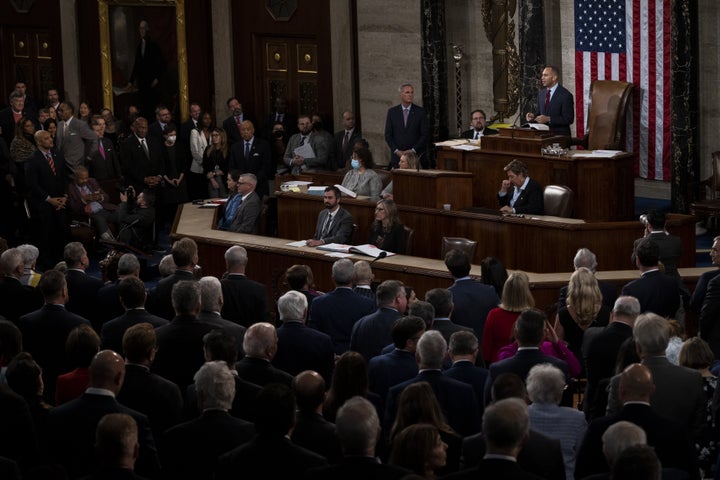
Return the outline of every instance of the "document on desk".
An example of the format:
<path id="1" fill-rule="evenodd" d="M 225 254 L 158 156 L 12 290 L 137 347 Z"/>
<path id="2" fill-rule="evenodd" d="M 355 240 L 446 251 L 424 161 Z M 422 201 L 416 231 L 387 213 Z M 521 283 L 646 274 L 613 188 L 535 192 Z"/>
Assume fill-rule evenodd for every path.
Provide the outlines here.
<path id="1" fill-rule="evenodd" d="M 480 150 L 481 148 L 482 147 L 476 145 L 470 144 L 466 144 L 462 145 L 455 145 L 450 148 L 454 149 L 466 151 L 471 151 Z"/>
<path id="2" fill-rule="evenodd" d="M 303 247 L 307 245 L 307 241 L 305 240 L 300 240 L 302 241 L 291 242 L 286 244 L 287 246 L 296 247 Z"/>
<path id="3" fill-rule="evenodd" d="M 304 158 L 315 158 L 316 156 L 314 151 L 312 147 L 309 142 L 294 149 L 294 155 L 300 156 Z"/>

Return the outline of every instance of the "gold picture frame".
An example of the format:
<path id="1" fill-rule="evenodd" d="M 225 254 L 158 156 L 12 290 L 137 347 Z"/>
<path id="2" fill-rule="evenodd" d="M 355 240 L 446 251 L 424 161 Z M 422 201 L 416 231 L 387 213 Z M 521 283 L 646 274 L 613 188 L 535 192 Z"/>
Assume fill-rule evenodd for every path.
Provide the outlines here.
<path id="1" fill-rule="evenodd" d="M 114 111 L 114 100 L 112 78 L 112 62 L 110 32 L 110 20 L 109 15 L 111 6 L 131 6 L 171 7 L 175 8 L 177 47 L 178 98 L 181 121 L 186 121 L 189 115 L 188 69 L 186 39 L 185 0 L 98 0 L 101 72 L 103 104 Z"/>

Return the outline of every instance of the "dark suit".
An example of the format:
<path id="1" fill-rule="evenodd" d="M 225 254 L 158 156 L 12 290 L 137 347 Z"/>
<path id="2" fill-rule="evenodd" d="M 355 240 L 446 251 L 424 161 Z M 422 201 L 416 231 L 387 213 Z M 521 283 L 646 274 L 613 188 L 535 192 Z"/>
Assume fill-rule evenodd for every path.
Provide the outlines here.
<path id="1" fill-rule="evenodd" d="M 268 361 L 263 359 L 250 357 L 246 356 L 236 364 L 236 369 L 239 377 L 246 381 L 257 385 L 261 387 L 271 383 L 279 383 L 285 385 L 290 386 L 293 380 L 293 376 L 275 367 Z"/>
<path id="2" fill-rule="evenodd" d="M 484 389 L 489 373 L 487 369 L 476 366 L 468 360 L 457 361 L 448 369 L 443 372 L 444 375 L 469 385 L 472 387 L 475 393 L 481 413 L 485 404 L 484 393 Z"/>
<path id="3" fill-rule="evenodd" d="M 117 220 L 119 228 L 117 239 L 142 250 L 147 250 L 153 244 L 154 226 L 156 215 L 156 211 L 155 207 L 140 208 L 137 204 L 134 208 L 130 209 L 127 202 L 121 202 L 117 211 Z"/>
<path id="4" fill-rule="evenodd" d="M 540 215 L 544 214 L 543 189 L 536 180 L 530 178 L 527 186 L 522 190 L 513 207 L 515 214 L 536 214 Z M 514 193 L 514 186 L 510 187 L 504 196 L 497 195 L 501 207 L 505 206 L 509 206 Z"/>
<path id="5" fill-rule="evenodd" d="M 0 432 L 0 456 L 9 458 L 24 468 L 37 465 L 37 439 L 32 416 L 27 403 L 22 397 L 18 395 L 5 383 L 0 383 Z"/>
<path id="6" fill-rule="evenodd" d="M 158 351 L 152 368 L 155 373 L 175 383 L 183 391 L 187 385 L 192 384 L 194 375 L 205 362 L 203 349 L 204 345 L 203 336 L 217 327 L 200 322 L 195 316 L 178 315 L 169 324 L 156 329 Z"/>
<path id="7" fill-rule="evenodd" d="M 717 274 L 720 270 L 709 272 L 716 275 L 707 284 L 707 290 L 701 308 L 699 319 L 699 336 L 708 343 L 713 352 L 715 358 L 720 358 L 720 278 Z M 698 289 L 700 283 L 698 281 Z"/>
<path id="8" fill-rule="evenodd" d="M 239 355 L 242 355 L 242 345 L 246 329 L 245 327 L 234 322 L 222 318 L 219 313 L 213 312 L 201 311 L 198 315 L 198 321 L 212 326 L 216 329 L 220 329 L 225 333 L 235 338 L 237 342 L 237 346 Z"/>
<path id="9" fill-rule="evenodd" d="M 22 333 L 24 350 L 32 354 L 34 359 L 43 369 L 43 379 L 45 386 L 45 398 L 52 402 L 54 401 L 55 385 L 57 376 L 72 369 L 65 347 L 67 338 L 71 330 L 80 325 L 85 324 L 90 325 L 89 321 L 77 315 L 66 310 L 63 305 L 55 305 L 45 304 L 40 309 L 22 316 L 17 323 Z"/>
<path id="10" fill-rule="evenodd" d="M 17 324 L 20 317 L 28 313 L 38 309 L 43 306 L 43 299 L 39 289 L 23 284 L 16 278 L 11 276 L 5 276 L 0 281 L 0 314 L 7 320 Z"/>
<path id="11" fill-rule="evenodd" d="M 155 288 L 149 293 L 146 307 L 149 312 L 160 317 L 170 320 L 174 318 L 175 314 L 171 299 L 172 289 L 175 284 L 181 281 L 196 281 L 192 272 L 185 270 L 176 270 L 173 274 L 160 280 Z"/>
<path id="12" fill-rule="evenodd" d="M 404 120 L 403 109 L 401 105 L 397 105 L 389 109 L 387 113 L 385 129 L 385 140 L 390 150 L 391 154 L 389 168 L 397 168 L 399 161 L 399 157 L 394 153 L 397 149 L 402 151 L 412 149 L 416 152 L 419 158 L 423 158 L 422 165 L 426 168 L 430 166 L 427 158 L 421 157 L 426 150 L 430 132 L 427 114 L 424 108 L 414 104 L 411 104 L 406 126 Z"/>
<path id="13" fill-rule="evenodd" d="M 119 403 L 114 397 L 110 396 L 84 393 L 81 397 L 51 410 L 48 416 L 49 444 L 53 446 L 50 453 L 55 461 L 65 466 L 71 478 L 76 478 L 90 472 L 95 463 L 94 440 L 97 425 L 104 415 L 111 413 L 124 413 L 130 415 L 136 421 L 138 429 L 138 439 L 140 447 L 136 470 L 143 475 L 153 476 L 159 471 L 159 463 L 154 439 L 146 416 Z"/>
<path id="14" fill-rule="evenodd" d="M 467 327 L 455 324 L 450 319 L 444 318 L 435 318 L 432 325 L 431 330 L 436 330 L 440 332 L 448 344 L 453 333 L 460 331 L 473 332 L 472 328 Z"/>
<path id="15" fill-rule="evenodd" d="M 225 131 L 227 135 L 228 145 L 231 146 L 237 142 L 241 142 L 242 138 L 240 134 L 237 122 L 233 114 L 222 122 L 222 126 Z M 246 120 L 252 121 L 246 113 L 243 113 L 240 118 L 240 123 Z"/>
<path id="16" fill-rule="evenodd" d="M 105 154 L 104 159 L 99 149 L 89 155 L 88 161 L 88 165 L 90 177 L 94 178 L 99 181 L 118 178 L 122 176 L 122 171 L 119 159 L 118 154 L 112 141 L 106 137 L 101 137 L 98 141 L 103 147 Z"/>
<path id="17" fill-rule="evenodd" d="M 471 387 L 466 384 L 445 376 L 438 370 L 423 370 L 416 377 L 391 387 L 388 393 L 385 415 L 385 424 L 388 428 L 393 424 L 397 411 L 398 399 L 403 390 L 409 385 L 419 382 L 428 382 L 432 388 L 448 423 L 456 432 L 463 436 L 471 435 L 478 432 L 481 427 L 481 419 L 475 395 Z"/>
<path id="18" fill-rule="evenodd" d="M 524 444 L 517 458 L 518 465 L 526 471 L 547 479 L 566 479 L 565 467 L 561 449 L 560 440 L 548 437 L 530 428 L 528 439 Z M 462 462 L 463 468 L 469 468 L 476 467 L 483 457 L 486 451 L 486 443 L 482 433 L 463 438 L 462 453 Z"/>
<path id="19" fill-rule="evenodd" d="M 715 270 L 709 271 L 704 273 L 699 277 L 692 295 L 690 299 L 690 310 L 696 314 L 700 314 L 705 300 L 710 281 L 720 274 L 720 268 Z"/>
<path id="20" fill-rule="evenodd" d="M 324 457 L 330 462 L 336 462 L 341 458 L 342 452 L 339 438 L 337 437 L 335 425 L 327 420 L 321 415 L 315 412 L 308 412 L 298 411 L 296 415 L 296 422 L 291 437 L 292 442 L 300 446 L 316 453 Z"/>
<path id="21" fill-rule="evenodd" d="M 141 323 L 149 323 L 156 328 L 168 324 L 169 321 L 160 317 L 151 314 L 143 308 L 128 309 L 124 314 L 104 324 L 101 330 L 101 343 L 102 349 L 109 349 L 114 351 L 119 354 L 122 354 L 122 338 L 126 330 L 132 326 Z"/>
<path id="22" fill-rule="evenodd" d="M 262 201 L 257 192 L 253 191 L 244 198 L 239 205 L 227 230 L 238 233 L 253 234 L 258 235 L 258 222 L 262 207 Z"/>
<path id="23" fill-rule="evenodd" d="M 682 254 L 682 242 L 680 238 L 676 236 L 667 234 L 663 231 L 650 233 L 647 237 L 640 238 L 635 240 L 633 246 L 633 253 L 631 257 L 632 264 L 635 265 L 635 252 L 640 242 L 646 239 L 652 240 L 659 247 L 659 261 L 663 264 L 665 274 L 670 275 L 675 277 L 679 277 L 678 269 L 678 262 Z"/>
<path id="24" fill-rule="evenodd" d="M 285 142 L 292 135 L 298 131 L 297 126 L 297 117 L 291 113 L 287 112 L 282 115 L 282 119 L 279 123 L 283 125 Z M 274 140 L 272 132 L 275 123 L 278 123 L 277 118 L 278 112 L 272 112 L 266 118 L 263 130 L 263 136 L 270 141 Z"/>
<path id="25" fill-rule="evenodd" d="M 149 158 L 146 154 L 138 138 L 134 135 L 130 135 L 121 145 L 121 165 L 125 184 L 133 186 L 137 195 L 147 188 L 148 188 L 144 182 L 145 177 L 165 174 L 165 164 L 163 148 L 161 142 L 151 136 L 146 136 L 146 143 L 148 147 Z"/>
<path id="26" fill-rule="evenodd" d="M 164 142 L 164 136 L 163 134 L 164 126 L 159 123 L 161 122 L 155 121 L 148 126 L 148 135 L 152 136 L 161 142 Z"/>
<path id="27" fill-rule="evenodd" d="M 537 98 L 538 104 L 538 109 L 535 115 L 546 115 L 552 117 L 549 125 L 550 131 L 558 135 L 571 136 L 570 126 L 574 121 L 574 100 L 572 94 L 559 83 L 551 99 L 548 109 L 545 108 L 545 102 L 547 90 L 544 88 L 539 90 Z"/>
<path id="28" fill-rule="evenodd" d="M 321 238 L 322 231 L 329 213 L 327 209 L 323 210 L 319 213 L 315 231 L 312 238 L 316 240 L 323 240 L 325 244 L 334 243 L 338 243 L 345 244 L 350 243 L 353 231 L 353 219 L 351 214 L 343 208 L 339 207 L 335 214 L 326 236 Z"/>
<path id="29" fill-rule="evenodd" d="M 230 171 L 237 169 L 242 173 L 253 173 L 257 178 L 257 182 L 256 191 L 260 197 L 269 195 L 269 190 L 268 179 L 274 176 L 276 166 L 274 163 L 269 143 L 264 139 L 254 135 L 247 160 L 244 154 L 245 144 L 244 140 L 239 141 L 232 146 L 229 163 L 230 167 Z"/>
<path id="30" fill-rule="evenodd" d="M 331 338 L 326 334 L 311 328 L 299 321 L 286 321 L 277 329 L 278 343 L 278 350 L 271 363 L 276 367 L 294 376 L 305 370 L 312 370 L 317 372 L 324 378 L 326 385 L 330 386 L 334 364 L 334 351 Z"/>
<path id="31" fill-rule="evenodd" d="M 473 329 L 477 338 L 481 343 L 484 328 L 485 320 L 489 311 L 498 306 L 500 301 L 494 287 L 482 283 L 469 278 L 456 280 L 454 284 L 448 288 L 452 295 L 454 306 L 452 316 L 452 320 L 455 324 L 469 327 Z"/>
<path id="32" fill-rule="evenodd" d="M 230 416 L 226 411 L 213 409 L 204 411 L 200 417 L 178 425 L 168 430 L 165 434 L 165 442 L 160 450 L 163 466 L 163 471 L 167 478 L 182 480 L 212 480 L 218 457 L 231 450 L 251 440 L 256 432 L 252 423 Z"/>
<path id="33" fill-rule="evenodd" d="M 368 363 L 368 375 L 370 391 L 374 392 L 384 401 L 387 397 L 388 390 L 395 385 L 410 379 L 416 376 L 418 372 L 418 367 L 414 353 L 407 351 L 394 348 L 391 352 L 373 357 Z"/>
<path id="34" fill-rule="evenodd" d="M 620 421 L 628 421 L 641 427 L 647 435 L 647 444 L 653 447 L 664 467 L 671 467 L 694 472 L 693 478 L 697 477 L 697 469 L 696 454 L 685 432 L 679 424 L 654 412 L 648 404 L 626 404 L 619 413 L 595 419 L 589 425 L 577 454 L 575 474 L 576 478 L 582 478 L 591 474 L 606 472 L 609 470 L 603 451 L 602 435 L 612 425 Z"/>
<path id="35" fill-rule="evenodd" d="M 352 131 L 344 148 L 343 146 L 346 130 L 342 130 L 335 133 L 334 137 L 335 149 L 335 168 L 342 169 L 346 167 L 346 165 L 352 154 L 355 141 L 362 138 L 362 133 L 356 126 Z"/>
<path id="36" fill-rule="evenodd" d="M 326 458 L 294 444 L 284 436 L 269 436 L 258 435 L 253 440 L 230 451 L 220 457 L 216 473 L 215 480 L 228 480 L 238 478 L 238 472 L 242 472 L 242 477 L 247 478 L 288 479 L 301 477 L 310 468 L 326 465 Z"/>
<path id="37" fill-rule="evenodd" d="M 0 123 L 1 135 L 5 140 L 8 146 L 14 138 L 16 125 L 15 119 L 13 113 L 12 107 L 6 107 L 0 111 Z M 36 119 L 31 116 L 33 112 L 26 106 L 23 110 L 20 118 L 30 116 L 37 130 L 39 130 L 39 125 Z"/>
<path id="38" fill-rule="evenodd" d="M 387 307 L 380 307 L 377 311 L 361 318 L 353 325 L 350 343 L 350 350 L 355 351 L 362 354 L 366 361 L 376 356 L 380 355 L 383 347 L 393 342 L 392 335 L 393 326 L 396 320 L 403 316 L 395 309 Z"/>
<path id="39" fill-rule="evenodd" d="M 230 274 L 221 279 L 221 284 L 224 302 L 221 313 L 223 318 L 247 327 L 259 322 L 270 322 L 270 317 L 268 303 L 267 289 L 263 284 L 254 281 L 242 274 Z"/>
<path id="40" fill-rule="evenodd" d="M 365 480 L 369 479 L 378 480 L 399 480 L 413 473 L 396 465 L 384 464 L 379 462 L 377 458 L 373 457 L 359 456 L 349 456 L 342 459 L 339 463 L 323 467 L 314 468 L 308 471 L 305 478 L 315 480 L 335 480 L 339 479 L 348 480 Z"/>
<path id="41" fill-rule="evenodd" d="M 340 287 L 313 300 L 309 308 L 308 325 L 329 335 L 333 343 L 335 353 L 340 355 L 349 349 L 352 330 L 356 321 L 375 310 L 375 303 L 368 298 L 355 294 L 349 287 Z"/>
<path id="42" fill-rule="evenodd" d="M 476 467 L 449 475 L 443 478 L 449 480 L 489 479 L 498 480 L 496 479 L 509 480 L 542 480 L 543 477 L 540 477 L 522 469 L 518 463 L 505 459 L 491 458 L 481 460 Z M 553 477 L 556 479 L 561 477 Z"/>
<path id="43" fill-rule="evenodd" d="M 658 270 L 644 272 L 639 279 L 630 282 L 623 287 L 621 291 L 621 295 L 628 295 L 637 298 L 640 304 L 641 312 L 650 311 L 664 317 L 674 318 L 680 305 L 680 294 L 677 280 L 674 278 L 665 274 Z"/>
<path id="44" fill-rule="evenodd" d="M 234 417 L 250 422 L 254 422 L 255 418 L 257 405 L 256 399 L 262 388 L 255 384 L 244 380 L 238 376 L 236 371 L 232 370 L 235 382 L 235 395 L 230 413 Z M 197 392 L 194 383 L 187 387 L 185 394 L 184 417 L 189 419 L 198 417 L 201 413 L 198 408 L 197 397 Z"/>
<path id="45" fill-rule="evenodd" d="M 96 331 L 100 331 L 100 324 L 96 316 L 99 305 L 97 303 L 97 293 L 104 283 L 101 280 L 88 275 L 83 271 L 70 268 L 66 274 L 66 279 L 69 298 L 66 306 L 67 310 L 91 321 Z"/>
<path id="46" fill-rule="evenodd" d="M 472 129 L 467 130 L 462 133 L 461 138 L 470 139 L 475 139 L 475 128 L 470 128 Z M 484 136 L 495 135 L 499 133 L 498 130 L 486 127 L 481 131 L 481 137 Z"/>
<path id="47" fill-rule="evenodd" d="M 100 333 L 105 323 L 124 314 L 125 309 L 120 301 L 118 291 L 118 287 L 120 279 L 106 284 L 99 289 L 96 298 L 97 304 L 103 306 L 95 313 L 95 320 L 99 326 L 96 330 Z"/>

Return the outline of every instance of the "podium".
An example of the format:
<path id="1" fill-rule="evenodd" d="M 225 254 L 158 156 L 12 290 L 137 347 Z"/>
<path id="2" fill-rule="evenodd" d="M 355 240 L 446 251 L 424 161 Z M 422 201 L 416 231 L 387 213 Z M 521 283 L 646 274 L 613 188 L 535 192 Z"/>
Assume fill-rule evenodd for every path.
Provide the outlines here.
<path id="1" fill-rule="evenodd" d="M 442 209 L 449 204 L 452 210 L 462 210 L 473 206 L 473 174 L 469 172 L 441 170 L 424 170 L 396 169 L 392 171 L 393 177 L 393 195 L 396 204 L 427 208 Z"/>

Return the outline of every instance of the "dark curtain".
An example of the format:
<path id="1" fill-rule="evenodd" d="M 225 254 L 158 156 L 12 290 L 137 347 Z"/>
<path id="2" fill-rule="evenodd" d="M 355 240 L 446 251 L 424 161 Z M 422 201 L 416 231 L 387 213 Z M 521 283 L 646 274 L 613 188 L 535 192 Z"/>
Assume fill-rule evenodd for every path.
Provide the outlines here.
<path id="1" fill-rule="evenodd" d="M 524 0 L 519 3 L 519 23 L 518 32 L 519 36 L 520 78 L 519 83 L 520 87 L 519 112 L 520 117 L 517 121 L 518 125 L 524 123 L 524 113 L 537 111 L 537 93 L 539 86 L 539 80 L 546 63 L 544 23 L 544 13 L 543 0 Z"/>

